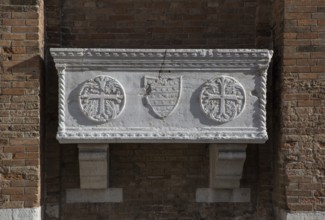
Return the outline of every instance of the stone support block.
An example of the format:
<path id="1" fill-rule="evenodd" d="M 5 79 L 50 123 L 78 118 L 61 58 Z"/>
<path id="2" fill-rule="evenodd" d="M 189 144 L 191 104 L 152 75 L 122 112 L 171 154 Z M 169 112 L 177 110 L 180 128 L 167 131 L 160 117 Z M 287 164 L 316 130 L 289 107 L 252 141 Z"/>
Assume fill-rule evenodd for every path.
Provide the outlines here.
<path id="1" fill-rule="evenodd" d="M 80 189 L 106 189 L 108 186 L 108 148 L 109 148 L 108 144 L 78 144 L 79 152 L 79 158 L 80 180 Z"/>
<path id="2" fill-rule="evenodd" d="M 80 189 L 67 189 L 66 194 L 66 203 L 94 203 L 117 202 L 123 202 L 123 192 L 121 188 L 108 188 L 109 172 L 108 164 L 109 158 L 109 144 L 78 144 L 79 152 L 80 181 Z"/>
<path id="3" fill-rule="evenodd" d="M 209 148 L 210 164 L 210 188 L 221 189 L 228 189 L 239 188 L 240 184 L 240 180 L 242 176 L 243 167 L 246 157 L 246 144 L 210 144 Z"/>
<path id="4" fill-rule="evenodd" d="M 196 201 L 199 202 L 213 203 L 214 202 L 250 202 L 250 189 L 246 188 L 240 188 L 240 182 L 242 175 L 243 168 L 246 157 L 246 144 L 210 144 L 209 149 L 210 163 L 210 167 L 209 188 L 201 188 L 197 189 L 196 194 Z"/>

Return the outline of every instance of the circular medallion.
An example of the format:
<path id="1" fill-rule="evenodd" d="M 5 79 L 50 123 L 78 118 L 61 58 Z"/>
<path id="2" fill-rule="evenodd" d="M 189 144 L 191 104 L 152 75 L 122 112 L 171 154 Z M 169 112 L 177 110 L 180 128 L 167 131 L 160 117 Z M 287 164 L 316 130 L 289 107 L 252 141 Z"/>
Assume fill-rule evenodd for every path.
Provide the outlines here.
<path id="1" fill-rule="evenodd" d="M 121 84 L 116 80 L 110 77 L 106 76 L 99 76 L 85 82 L 81 89 L 79 96 L 79 100 L 80 106 L 84 114 L 90 119 L 99 122 L 107 122 L 118 117 L 123 110 L 125 103 L 125 93 L 123 88 Z"/>
<path id="2" fill-rule="evenodd" d="M 243 110 L 245 106 L 245 91 L 242 85 L 235 79 L 231 77 L 226 76 L 223 76 L 207 81 L 202 87 L 200 98 L 201 107 L 204 113 L 210 118 L 220 123 L 223 123 L 231 121 L 240 114 Z"/>

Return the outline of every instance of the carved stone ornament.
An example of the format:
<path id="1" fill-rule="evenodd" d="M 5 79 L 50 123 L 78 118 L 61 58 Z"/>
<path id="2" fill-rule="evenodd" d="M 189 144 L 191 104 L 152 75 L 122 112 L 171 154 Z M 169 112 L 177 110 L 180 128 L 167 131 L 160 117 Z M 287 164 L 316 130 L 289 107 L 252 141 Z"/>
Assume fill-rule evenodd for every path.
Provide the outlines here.
<path id="1" fill-rule="evenodd" d="M 164 118 L 170 115 L 176 107 L 179 101 L 181 93 L 181 77 L 148 77 L 144 77 L 146 93 L 145 96 L 148 103 L 151 107 L 154 113 L 160 118 Z"/>
<path id="2" fill-rule="evenodd" d="M 238 81 L 231 77 L 225 76 L 221 76 L 207 82 L 203 86 L 201 91 L 200 102 L 202 109 L 207 116 L 212 119 L 220 123 L 223 123 L 231 121 L 236 117 L 243 111 L 245 104 L 245 91 L 242 85 Z"/>
<path id="3" fill-rule="evenodd" d="M 58 71 L 59 83 L 59 107 L 57 140 L 61 143 L 92 144 L 123 143 L 241 143 L 264 143 L 268 138 L 266 130 L 266 87 L 267 71 L 273 52 L 268 50 L 260 49 L 112 49 L 90 48 L 52 48 L 50 51 Z"/>
<path id="4" fill-rule="evenodd" d="M 99 76 L 85 82 L 85 84 L 83 85 L 79 96 L 80 106 L 84 114 L 90 119 L 99 122 L 107 122 L 119 116 L 123 109 L 125 104 L 125 94 L 122 85 L 116 80 L 108 76 Z"/>

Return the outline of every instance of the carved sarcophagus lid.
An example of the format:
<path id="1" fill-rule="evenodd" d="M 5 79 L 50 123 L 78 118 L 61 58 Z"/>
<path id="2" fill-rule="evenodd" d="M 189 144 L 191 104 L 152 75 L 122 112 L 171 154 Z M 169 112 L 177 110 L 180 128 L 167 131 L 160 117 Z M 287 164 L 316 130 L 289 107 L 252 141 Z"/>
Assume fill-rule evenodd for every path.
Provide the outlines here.
<path id="1" fill-rule="evenodd" d="M 54 48 L 50 50 L 55 62 L 59 77 L 59 124 L 57 139 L 62 143 L 104 143 L 127 142 L 142 143 L 149 142 L 179 142 L 234 143 L 262 143 L 267 140 L 266 123 L 266 79 L 267 71 L 272 55 L 272 51 L 251 49 L 237 50 L 202 49 L 87 49 Z"/>

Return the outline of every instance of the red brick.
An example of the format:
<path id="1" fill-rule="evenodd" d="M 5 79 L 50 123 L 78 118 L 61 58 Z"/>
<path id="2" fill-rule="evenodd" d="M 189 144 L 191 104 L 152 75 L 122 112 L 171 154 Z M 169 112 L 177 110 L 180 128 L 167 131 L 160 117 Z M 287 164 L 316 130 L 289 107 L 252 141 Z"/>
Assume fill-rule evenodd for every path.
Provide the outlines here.
<path id="1" fill-rule="evenodd" d="M 24 194 L 24 188 L 20 188 L 14 187 L 16 188 L 6 188 L 2 189 L 2 193 L 8 195 L 20 195 Z"/>
<path id="2" fill-rule="evenodd" d="M 301 107 L 305 107 L 314 106 L 314 101 L 312 100 L 305 100 L 301 101 L 298 101 L 298 106 Z"/>
<path id="3" fill-rule="evenodd" d="M 7 160 L 3 161 L 3 166 L 8 166 L 12 167 L 19 166 L 25 166 L 26 164 L 24 159 L 20 160 L 14 159 L 12 160 Z"/>
<path id="4" fill-rule="evenodd" d="M 317 25 L 317 20 L 299 20 L 297 21 L 298 25 L 304 26 L 307 25 Z"/>
<path id="5" fill-rule="evenodd" d="M 307 100 L 311 97 L 310 96 L 309 94 L 288 94 L 284 96 L 284 101 L 297 100 Z"/>
<path id="6" fill-rule="evenodd" d="M 30 180 L 13 180 L 10 182 L 10 186 L 13 187 L 38 187 L 39 185 L 38 186 L 39 182 L 38 181 Z"/>
<path id="7" fill-rule="evenodd" d="M 16 54 L 22 54 L 26 53 L 26 48 L 24 47 L 12 47 L 12 52 Z"/>
<path id="8" fill-rule="evenodd" d="M 26 34 L 26 39 L 29 40 L 38 40 L 39 39 L 39 35 L 37 34 Z"/>
<path id="9" fill-rule="evenodd" d="M 38 159 L 39 157 L 39 153 L 32 153 L 28 152 L 30 153 L 15 153 L 14 158 L 15 159 Z"/>
<path id="10" fill-rule="evenodd" d="M 318 78 L 318 74 L 312 73 L 300 73 L 299 75 L 299 79 L 303 80 L 304 79 L 314 79 Z"/>
<path id="11" fill-rule="evenodd" d="M 10 198 L 11 201 L 36 201 L 34 202 L 38 201 L 39 197 L 38 195 L 32 194 L 27 194 L 23 195 L 11 195 Z"/>
<path id="12" fill-rule="evenodd" d="M 39 44 L 39 42 L 30 40 L 31 41 L 26 41 L 27 40 L 23 41 L 13 41 L 12 44 L 13 47 L 18 47 L 25 46 L 23 47 L 34 46 L 38 46 Z"/>
<path id="13" fill-rule="evenodd" d="M 3 47 L 10 47 L 11 43 L 11 40 L 1 40 L 0 42 L 0 46 Z"/>
<path id="14" fill-rule="evenodd" d="M 11 31 L 13 32 L 11 33 L 38 33 L 38 27 L 28 27 L 24 26 L 26 27 L 12 27 Z"/>
<path id="15" fill-rule="evenodd" d="M 22 40 L 26 39 L 26 35 L 24 34 L 2 34 L 2 39 L 7 40 Z"/>
<path id="16" fill-rule="evenodd" d="M 25 163 L 27 167 L 28 166 L 39 166 L 40 164 L 40 160 L 38 159 L 26 159 Z"/>
<path id="17" fill-rule="evenodd" d="M 311 72 L 313 72 L 324 73 L 325 71 L 325 66 L 314 66 L 312 67 L 311 68 Z"/>
<path id="18" fill-rule="evenodd" d="M 25 94 L 25 89 L 2 89 L 1 92 L 2 95 L 21 95 Z"/>
<path id="19" fill-rule="evenodd" d="M 9 147 L 4 147 L 4 152 L 9 153 L 25 152 L 25 147 L 23 146 L 11 146 Z"/>
<path id="20" fill-rule="evenodd" d="M 316 33 L 298 33 L 297 35 L 297 39 L 316 39 L 318 36 L 318 34 Z"/>
<path id="21" fill-rule="evenodd" d="M 313 3 L 311 2 L 315 0 L 285 0 L 285 3 L 287 7 L 295 6 L 299 5 L 300 6 L 306 6 L 313 5 L 310 3 Z"/>
<path id="22" fill-rule="evenodd" d="M 28 187 L 24 188 L 24 193 L 27 194 L 38 194 L 39 192 L 39 188 L 37 187 Z"/>
<path id="23" fill-rule="evenodd" d="M 37 145 L 39 144 L 39 140 L 34 138 L 14 138 L 10 139 L 10 144 L 13 145 Z"/>
<path id="24" fill-rule="evenodd" d="M 3 25 L 12 26 L 24 26 L 25 24 L 25 20 L 17 19 L 3 19 L 3 23 L 2 23 Z"/>
<path id="25" fill-rule="evenodd" d="M 36 12 L 12 12 L 12 18 L 17 19 L 38 19 L 38 13 Z"/>
<path id="26" fill-rule="evenodd" d="M 293 211 L 311 211 L 313 210 L 313 206 L 310 204 L 304 204 L 306 205 L 300 204 L 288 204 L 289 209 Z"/>
<path id="27" fill-rule="evenodd" d="M 294 20 L 301 19 L 309 19 L 311 18 L 311 14 L 309 13 L 286 13 L 285 15 L 285 19 L 296 19 Z"/>
<path id="28" fill-rule="evenodd" d="M 27 26 L 33 26 L 37 27 L 39 23 L 40 22 L 36 19 L 27 19 L 25 22 Z"/>
<path id="29" fill-rule="evenodd" d="M 296 39 L 297 37 L 297 33 L 284 33 L 283 37 L 285 38 L 283 39 Z"/>
<path id="30" fill-rule="evenodd" d="M 311 3 L 311 5 L 321 6 L 325 6 L 325 0 L 313 0 Z"/>

